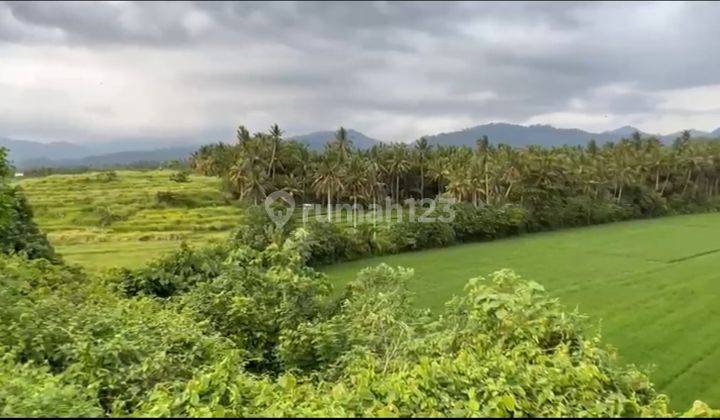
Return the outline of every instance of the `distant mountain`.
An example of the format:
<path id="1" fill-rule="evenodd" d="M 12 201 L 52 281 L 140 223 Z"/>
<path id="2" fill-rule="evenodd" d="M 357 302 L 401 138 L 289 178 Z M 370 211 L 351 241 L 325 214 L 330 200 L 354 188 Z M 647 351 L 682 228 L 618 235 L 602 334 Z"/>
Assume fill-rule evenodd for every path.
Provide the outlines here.
<path id="1" fill-rule="evenodd" d="M 45 157 L 51 157 L 59 159 L 68 159 L 88 155 L 92 151 L 88 148 L 77 144 L 66 142 L 58 142 L 44 143 L 6 138 L 0 137 L 0 147 L 6 147 L 9 151 L 9 159 L 17 164 L 29 159 L 35 159 Z"/>
<path id="2" fill-rule="evenodd" d="M 711 132 L 711 134 L 713 137 L 720 138 L 720 127 Z"/>
<path id="3" fill-rule="evenodd" d="M 584 145 L 593 139 L 600 143 L 619 140 L 624 137 L 628 138 L 637 130 L 644 138 L 653 134 L 643 132 L 632 126 L 626 126 L 613 130 L 597 133 L 576 129 L 557 128 L 549 125 L 533 125 L 527 126 L 504 123 L 490 123 L 469 128 L 459 131 L 434 135 L 426 137 L 431 144 L 462 146 L 474 146 L 477 139 L 484 135 L 488 136 L 489 140 L 494 144 L 503 143 L 516 147 L 523 147 L 531 145 L 551 146 L 574 145 Z M 696 130 L 691 130 L 692 137 L 720 137 L 720 128 L 711 134 Z M 657 135 L 661 140 L 670 143 L 682 133 L 673 133 L 666 135 Z"/>
<path id="4" fill-rule="evenodd" d="M 311 133 L 289 137 L 291 140 L 295 140 L 306 144 L 310 149 L 317 150 L 322 150 L 326 144 L 335 138 L 335 131 L 319 131 Z M 369 137 L 355 130 L 347 129 L 348 138 L 352 141 L 354 147 L 360 149 L 369 149 L 374 145 L 380 143 L 380 141 Z"/>
<path id="5" fill-rule="evenodd" d="M 632 126 L 627 125 L 617 129 L 603 132 L 600 134 L 607 136 L 622 138 L 623 137 L 627 138 L 631 136 L 636 132 L 638 132 L 644 136 L 650 136 L 651 134 L 642 131 Z"/>
<path id="6" fill-rule="evenodd" d="M 707 138 L 720 137 L 720 133 L 716 133 L 717 129 L 713 132 L 707 132 L 693 129 L 689 129 L 692 138 Z M 669 144 L 682 135 L 682 131 L 672 133 L 660 136 L 661 140 Z"/>
<path id="7" fill-rule="evenodd" d="M 28 169 L 42 166 L 55 167 L 90 166 L 97 167 L 128 164 L 140 161 L 148 162 L 161 161 L 186 158 L 190 153 L 198 148 L 204 142 L 198 141 L 194 143 L 185 139 L 119 139 L 114 141 L 83 144 L 79 144 L 68 142 L 54 142 L 46 143 L 0 137 L 0 146 L 9 149 L 9 160 L 19 169 Z"/>
<path id="8" fill-rule="evenodd" d="M 27 159 L 15 164 L 19 169 L 25 170 L 42 167 L 86 167 L 100 168 L 118 165 L 124 165 L 143 162 L 162 162 L 170 160 L 183 160 L 189 157 L 191 153 L 198 148 L 194 146 L 181 146 L 175 147 L 152 150 L 130 151 L 118 152 L 100 155 L 87 156 L 80 158 L 54 159 L 45 157 L 33 159 Z"/>
<path id="9" fill-rule="evenodd" d="M 437 144 L 459 146 L 474 146 L 477 139 L 486 135 L 493 144 L 504 143 L 516 147 L 522 147 L 532 145 L 552 146 L 569 145 L 583 145 L 592 139 L 602 142 L 621 137 L 621 135 L 610 133 L 592 133 L 578 129 L 568 129 L 558 128 L 548 125 L 536 125 L 526 126 L 504 123 L 490 123 L 454 132 L 444 133 L 426 137 L 431 144 Z"/>

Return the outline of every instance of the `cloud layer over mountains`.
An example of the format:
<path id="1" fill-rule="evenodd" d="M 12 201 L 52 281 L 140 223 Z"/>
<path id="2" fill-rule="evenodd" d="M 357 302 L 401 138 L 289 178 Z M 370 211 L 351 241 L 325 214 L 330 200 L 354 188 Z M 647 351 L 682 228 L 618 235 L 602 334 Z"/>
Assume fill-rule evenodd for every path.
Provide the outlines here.
<path id="1" fill-rule="evenodd" d="M 674 132 L 688 127 L 710 131 L 720 125 L 720 53 L 720 3 L 386 3 L 61 3 L 12 3 L 0 3 L 0 136 L 34 140 L 105 141 L 118 138 L 179 138 L 228 139 L 239 122 L 260 131 L 276 121 L 292 135 L 345 125 L 379 139 L 410 141 L 423 134 L 450 131 L 492 121 L 576 127 L 598 132 L 629 124 L 648 132 Z"/>

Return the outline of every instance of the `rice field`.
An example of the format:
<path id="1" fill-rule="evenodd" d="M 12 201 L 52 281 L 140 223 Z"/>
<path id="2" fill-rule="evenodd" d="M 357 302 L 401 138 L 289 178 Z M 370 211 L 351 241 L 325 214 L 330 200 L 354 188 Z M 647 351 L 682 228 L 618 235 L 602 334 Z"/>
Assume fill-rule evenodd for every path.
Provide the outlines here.
<path id="1" fill-rule="evenodd" d="M 468 279 L 509 267 L 525 277 L 540 283 L 570 309 L 576 308 L 591 316 L 592 328 L 600 328 L 605 342 L 617 348 L 623 360 L 649 369 L 652 378 L 660 390 L 668 394 L 675 408 L 687 407 L 697 398 L 716 406 L 720 405 L 720 273 L 720 214 L 700 214 L 620 223 L 524 236 L 494 242 L 469 244 L 350 262 L 325 268 L 325 272 L 340 287 L 363 268 L 381 263 L 415 268 L 415 279 L 410 285 L 418 306 L 438 309 L 453 295 L 461 292 Z"/>
<path id="2" fill-rule="evenodd" d="M 114 177 L 102 172 L 93 172 L 74 175 L 55 175 L 39 178 L 30 178 L 19 181 L 35 213 L 35 220 L 48 235 L 51 242 L 68 262 L 79 263 L 93 271 L 114 266 L 133 267 L 144 263 L 155 257 L 178 247 L 181 242 L 196 243 L 207 243 L 224 239 L 241 217 L 241 210 L 223 195 L 218 178 L 190 175 L 189 182 L 175 182 L 170 180 L 171 170 L 150 171 L 116 171 Z"/>

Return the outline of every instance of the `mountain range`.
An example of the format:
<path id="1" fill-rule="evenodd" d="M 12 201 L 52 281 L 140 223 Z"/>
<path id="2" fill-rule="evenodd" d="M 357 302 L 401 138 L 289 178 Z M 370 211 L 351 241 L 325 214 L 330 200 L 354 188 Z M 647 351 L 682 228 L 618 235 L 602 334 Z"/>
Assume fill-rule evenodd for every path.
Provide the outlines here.
<path id="1" fill-rule="evenodd" d="M 81 166 L 102 167 L 140 162 L 159 162 L 186 158 L 201 145 L 209 142 L 184 139 L 165 139 L 119 140 L 107 143 L 81 144 L 66 142 L 54 142 L 46 143 L 0 137 L 0 145 L 9 149 L 10 160 L 21 170 L 40 167 L 76 167 Z M 514 147 L 523 147 L 531 145 L 553 146 L 568 145 L 583 145 L 593 139 L 599 143 L 614 141 L 630 136 L 637 131 L 644 136 L 652 136 L 631 126 L 626 126 L 613 130 L 596 133 L 579 129 L 565 128 L 558 128 L 548 125 L 531 125 L 527 126 L 505 123 L 490 123 L 456 131 L 425 136 L 432 145 L 473 146 L 478 138 L 486 135 L 492 143 L 505 143 Z M 306 144 L 312 149 L 320 150 L 335 137 L 334 131 L 328 130 L 288 137 Z M 356 148 L 367 149 L 382 142 L 355 130 L 347 129 L 348 135 Z M 720 128 L 710 132 L 690 130 L 692 138 L 720 138 Z M 681 132 L 654 135 L 668 144 L 679 136 Z"/>
<path id="2" fill-rule="evenodd" d="M 431 144 L 436 144 L 460 146 L 473 146 L 476 140 L 486 135 L 492 143 L 505 143 L 514 147 L 523 147 L 531 145 L 551 146 L 572 145 L 583 145 L 592 140 L 602 144 L 606 142 L 617 141 L 623 137 L 627 138 L 637 131 L 644 137 L 654 135 L 664 142 L 669 143 L 681 135 L 681 132 L 666 134 L 653 134 L 644 132 L 632 126 L 626 126 L 613 130 L 596 133 L 578 129 L 557 128 L 549 125 L 533 125 L 527 126 L 504 123 L 491 123 L 473 127 L 458 131 L 425 136 Z M 705 132 L 697 130 L 690 130 L 692 138 L 720 138 L 720 127 L 712 132 Z"/>

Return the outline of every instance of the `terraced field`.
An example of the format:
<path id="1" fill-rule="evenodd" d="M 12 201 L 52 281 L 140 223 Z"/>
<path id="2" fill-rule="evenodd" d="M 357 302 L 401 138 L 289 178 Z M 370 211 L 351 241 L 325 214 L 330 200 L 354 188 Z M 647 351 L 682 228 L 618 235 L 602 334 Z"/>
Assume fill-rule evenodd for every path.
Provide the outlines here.
<path id="1" fill-rule="evenodd" d="M 31 178 L 19 181 L 33 208 L 37 222 L 48 235 L 53 244 L 66 260 L 81 264 L 90 269 L 100 269 L 113 266 L 136 266 L 177 247 L 180 242 L 207 243 L 223 239 L 237 223 L 242 211 L 227 201 L 220 190 L 220 179 L 191 175 L 188 182 L 172 182 L 169 177 L 174 171 L 162 170 L 158 171 L 117 171 L 115 180 L 102 173 L 90 173 L 75 175 L 56 175 L 40 178 Z"/>
<path id="2" fill-rule="evenodd" d="M 593 326 L 601 329 L 605 341 L 618 349 L 624 361 L 651 368 L 651 376 L 661 390 L 669 394 L 676 409 L 689 406 L 696 397 L 716 406 L 720 405 L 720 273 L 720 214 L 703 214 L 622 223 L 532 235 L 489 243 L 470 244 L 351 262 L 326 268 L 327 274 L 339 285 L 344 284 L 362 268 L 382 262 L 414 268 L 416 275 L 411 286 L 418 305 L 437 309 L 454 294 L 459 293 L 468 279 L 503 268 L 511 268 L 526 277 L 539 282 L 571 309 L 576 307 L 600 323 Z"/>

